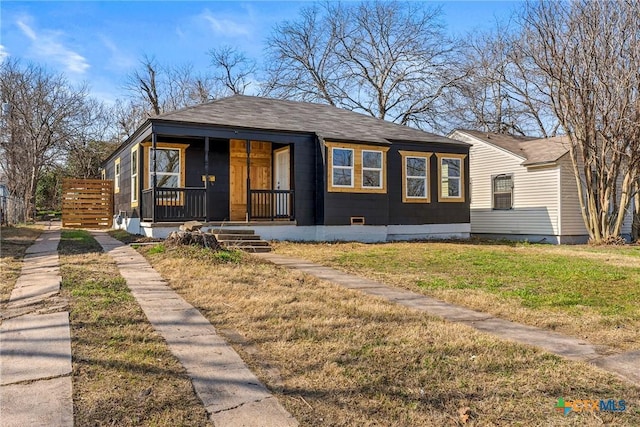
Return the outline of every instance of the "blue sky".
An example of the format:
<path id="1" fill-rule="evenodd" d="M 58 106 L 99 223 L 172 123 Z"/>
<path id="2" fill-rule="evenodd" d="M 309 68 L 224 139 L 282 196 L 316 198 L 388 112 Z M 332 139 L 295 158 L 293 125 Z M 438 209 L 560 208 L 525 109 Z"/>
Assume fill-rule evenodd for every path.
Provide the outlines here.
<path id="1" fill-rule="evenodd" d="M 233 1 L 214 2 L 206 1 L 31 1 L 1 0 L 0 5 L 0 57 L 12 56 L 45 65 L 51 70 L 64 73 L 72 83 L 87 82 L 93 96 L 111 102 L 124 96 L 123 85 L 127 74 L 137 66 L 142 55 L 156 56 L 157 62 L 181 64 L 190 62 L 199 70 L 204 70 L 208 65 L 207 51 L 222 44 L 236 46 L 258 60 L 262 57 L 263 43 L 275 24 L 287 19 L 296 19 L 299 9 L 309 2 Z M 446 24 L 452 34 L 462 34 L 490 26 L 497 19 L 505 19 L 518 3 L 511 1 L 435 1 L 428 4 L 442 5 Z"/>

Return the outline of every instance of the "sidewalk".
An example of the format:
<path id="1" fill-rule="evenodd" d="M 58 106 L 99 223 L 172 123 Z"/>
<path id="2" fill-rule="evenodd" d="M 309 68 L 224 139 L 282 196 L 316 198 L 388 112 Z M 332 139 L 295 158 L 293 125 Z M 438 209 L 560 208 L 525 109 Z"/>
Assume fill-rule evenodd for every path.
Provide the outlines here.
<path id="1" fill-rule="evenodd" d="M 0 418 L 4 427 L 43 426 L 60 427 L 73 425 L 71 346 L 69 322 L 69 315 L 66 309 L 66 302 L 58 297 L 61 281 L 57 248 L 60 238 L 60 230 L 57 224 L 48 227 L 26 252 L 21 273 L 12 292 L 9 302 L 2 314 L 3 322 L 0 328 Z"/>
<path id="2" fill-rule="evenodd" d="M 538 347 L 550 352 L 573 360 L 584 361 L 616 374 L 631 383 L 640 386 L 640 350 L 608 356 L 602 355 L 594 345 L 583 340 L 543 329 L 525 325 L 494 317 L 488 314 L 458 306 L 406 290 L 389 286 L 379 282 L 359 277 L 301 259 L 270 253 L 254 254 L 277 265 L 301 271 L 321 279 L 352 289 L 358 290 L 366 294 L 380 297 L 392 302 L 458 323 L 462 323 L 481 331 L 509 340 Z"/>
<path id="3" fill-rule="evenodd" d="M 242 426 L 279 427 L 298 426 L 297 422 L 279 403 L 245 364 L 239 356 L 217 333 L 208 320 L 170 288 L 162 278 L 137 251 L 102 232 L 93 232 L 93 236 L 101 245 L 106 253 L 114 258 L 133 295 L 156 331 L 164 337 L 171 351 L 185 368 L 192 381 L 195 390 L 216 426 Z"/>

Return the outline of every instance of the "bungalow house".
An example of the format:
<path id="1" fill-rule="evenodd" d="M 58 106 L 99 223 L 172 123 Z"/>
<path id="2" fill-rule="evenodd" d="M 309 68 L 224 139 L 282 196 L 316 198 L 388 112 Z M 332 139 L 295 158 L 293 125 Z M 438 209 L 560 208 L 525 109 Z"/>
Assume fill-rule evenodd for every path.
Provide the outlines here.
<path id="1" fill-rule="evenodd" d="M 266 239 L 322 241 L 343 240 L 377 241 L 436 238 L 468 238 L 470 233 L 468 189 L 469 144 L 327 105 L 238 95 L 150 118 L 103 162 L 103 178 L 114 180 L 114 218 L 116 227 L 151 236 L 163 237 L 185 220 L 205 221 L 205 227 L 250 228 Z"/>
<path id="2" fill-rule="evenodd" d="M 559 244 L 564 243 L 584 243 L 588 241 L 588 235 L 582 218 L 574 173 L 565 136 L 544 139 L 513 136 L 479 131 L 458 129 L 450 133 L 448 137 L 472 144 L 470 149 L 471 223 L 471 234 L 492 238 L 502 238 Z M 623 236 L 628 237 L 631 231 L 631 217 L 623 226 Z"/>

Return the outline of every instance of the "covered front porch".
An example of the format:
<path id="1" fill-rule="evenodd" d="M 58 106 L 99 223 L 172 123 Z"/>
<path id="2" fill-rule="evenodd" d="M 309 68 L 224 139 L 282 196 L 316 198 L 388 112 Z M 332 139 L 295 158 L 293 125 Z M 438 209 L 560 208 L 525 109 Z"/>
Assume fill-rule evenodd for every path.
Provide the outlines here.
<path id="1" fill-rule="evenodd" d="M 189 221 L 249 223 L 255 221 L 266 222 L 291 222 L 295 220 L 295 195 L 292 176 L 293 145 L 275 140 L 258 139 L 218 138 L 165 135 L 153 132 L 148 140 L 141 143 L 139 170 L 143 172 L 140 182 L 139 195 L 138 207 L 141 221 L 148 223 L 179 222 Z"/>

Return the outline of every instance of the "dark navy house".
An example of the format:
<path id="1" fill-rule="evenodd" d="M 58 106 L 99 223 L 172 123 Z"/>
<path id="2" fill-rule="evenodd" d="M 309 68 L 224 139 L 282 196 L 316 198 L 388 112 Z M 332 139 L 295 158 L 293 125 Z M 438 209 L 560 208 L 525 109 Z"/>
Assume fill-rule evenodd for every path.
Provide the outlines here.
<path id="1" fill-rule="evenodd" d="M 181 223 L 190 220 L 203 221 L 206 227 L 251 228 L 267 239 L 282 240 L 344 240 L 377 241 L 442 238 L 468 238 L 470 231 L 469 178 L 469 144 L 327 105 L 238 95 L 150 118 L 103 163 L 103 178 L 114 181 L 114 227 L 150 236 L 164 237 Z"/>

